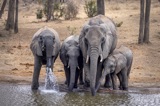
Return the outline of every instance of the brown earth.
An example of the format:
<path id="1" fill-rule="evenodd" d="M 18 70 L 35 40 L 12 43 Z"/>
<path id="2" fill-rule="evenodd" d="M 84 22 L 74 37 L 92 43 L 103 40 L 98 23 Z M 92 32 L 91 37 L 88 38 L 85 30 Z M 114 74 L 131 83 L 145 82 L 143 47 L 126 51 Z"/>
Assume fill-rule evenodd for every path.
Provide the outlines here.
<path id="1" fill-rule="evenodd" d="M 71 31 L 68 30 L 67 27 L 71 27 L 71 29 L 76 28 L 75 34 L 79 34 L 82 26 L 89 19 L 84 12 L 83 8 L 83 4 L 80 5 L 79 13 L 77 19 L 71 20 L 59 20 L 53 21 L 46 23 L 44 20 L 46 19 L 38 20 L 36 18 L 36 9 L 40 7 L 39 5 L 32 4 L 25 6 L 21 4 L 19 12 L 20 13 L 19 20 L 19 33 L 15 35 L 12 31 L 8 32 L 4 30 L 5 21 L 7 16 L 7 12 L 6 10 L 0 22 L 0 82 L 21 83 L 30 84 L 32 79 L 33 67 L 34 66 L 32 53 L 29 47 L 33 34 L 40 28 L 46 26 L 53 28 L 59 33 L 61 41 L 70 35 Z M 114 1 L 110 2 L 106 2 L 106 16 L 110 17 L 117 23 L 123 22 L 122 26 L 117 28 L 118 38 L 118 46 L 122 44 L 128 46 L 133 51 L 134 55 L 134 59 L 130 76 L 129 83 L 130 86 L 139 87 L 160 87 L 160 46 L 160 4 L 157 0 L 152 1 L 151 9 L 150 30 L 150 44 L 146 44 L 140 45 L 137 44 L 139 29 L 139 17 L 140 13 L 139 0 L 128 0 L 126 3 L 125 0 L 120 0 L 117 2 Z M 65 78 L 64 73 L 63 65 L 58 57 L 54 65 L 54 72 L 58 79 L 58 83 L 64 83 Z M 45 66 L 41 69 L 40 78 L 40 82 L 44 83 L 45 73 Z"/>

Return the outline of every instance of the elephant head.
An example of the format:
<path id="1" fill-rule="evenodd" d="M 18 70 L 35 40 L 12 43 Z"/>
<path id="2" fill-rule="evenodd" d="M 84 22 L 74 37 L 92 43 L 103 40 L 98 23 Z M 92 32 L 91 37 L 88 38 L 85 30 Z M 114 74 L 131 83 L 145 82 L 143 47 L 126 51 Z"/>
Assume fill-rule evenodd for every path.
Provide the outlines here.
<path id="1" fill-rule="evenodd" d="M 115 27 L 113 27 L 114 25 L 111 20 L 107 19 L 108 21 L 107 23 L 103 22 L 104 21 L 99 18 L 94 18 L 90 20 L 89 23 L 84 26 L 81 32 L 80 39 L 79 38 L 80 45 L 83 55 L 84 59 L 86 60 L 86 64 L 90 65 L 89 66 L 90 82 L 90 84 L 92 95 L 95 95 L 95 89 L 97 85 L 96 86 L 97 80 L 96 82 L 97 72 L 98 63 L 103 62 L 104 59 L 108 57 L 109 53 L 113 51 L 116 46 L 117 42 L 117 39 L 115 29 L 116 31 Z"/>
<path id="2" fill-rule="evenodd" d="M 78 37 L 74 36 L 71 36 L 67 38 L 62 45 L 60 53 L 60 58 L 62 61 L 64 65 L 64 66 L 68 69 L 64 71 L 67 73 L 69 73 L 69 77 L 67 83 L 68 83 L 69 91 L 72 91 L 75 85 L 76 87 L 76 84 L 75 84 L 78 79 L 78 78 L 77 74 L 80 72 L 77 72 L 77 68 L 78 70 L 80 69 L 79 62 L 80 58 L 82 58 L 82 56 L 79 45 L 78 41 Z"/>
<path id="3" fill-rule="evenodd" d="M 47 29 L 42 31 L 40 29 L 33 37 L 32 42 L 30 46 L 31 49 L 33 54 L 39 56 L 43 57 L 42 58 L 42 64 L 46 64 L 46 68 L 47 67 L 51 68 L 52 64 L 51 64 L 53 60 L 52 59 L 53 56 L 55 56 L 54 51 L 55 37 L 53 32 Z"/>

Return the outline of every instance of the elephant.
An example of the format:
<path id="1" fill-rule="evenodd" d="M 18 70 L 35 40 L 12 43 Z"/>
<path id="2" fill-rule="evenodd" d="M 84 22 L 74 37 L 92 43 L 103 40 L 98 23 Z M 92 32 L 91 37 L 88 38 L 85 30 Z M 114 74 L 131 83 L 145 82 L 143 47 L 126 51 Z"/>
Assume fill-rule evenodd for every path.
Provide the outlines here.
<path id="1" fill-rule="evenodd" d="M 113 87 L 114 90 L 118 88 L 117 86 L 116 77 L 117 76 L 119 80 L 120 84 L 120 89 L 123 90 L 128 90 L 128 80 L 131 69 L 133 58 L 133 54 L 132 52 L 128 47 L 121 45 L 119 48 L 114 50 L 112 54 L 110 54 L 108 58 L 104 60 L 103 67 L 104 65 L 104 68 L 102 76 L 100 80 L 100 83 L 98 84 L 102 83 L 102 82 L 105 77 L 105 75 L 110 74 L 111 74 L 112 83 Z"/>
<path id="2" fill-rule="evenodd" d="M 83 58 L 82 53 L 79 46 L 79 36 L 75 36 L 73 35 L 68 37 L 67 37 L 62 44 L 60 51 L 60 58 L 64 66 L 65 73 L 66 77 L 66 81 L 69 88 L 69 91 L 71 91 L 74 89 L 72 88 L 77 88 L 78 77 L 79 79 L 80 84 L 83 84 Z"/>
<path id="3" fill-rule="evenodd" d="M 53 66 L 56 59 L 59 53 L 60 49 L 60 41 L 58 33 L 53 29 L 48 27 L 44 27 L 40 29 L 34 34 L 34 35 L 31 42 L 30 47 L 31 50 L 34 56 L 34 70 L 33 75 L 31 88 L 34 90 L 37 90 L 39 86 L 39 76 L 42 65 L 46 65 L 46 68 L 51 68 L 53 72 Z"/>
<path id="4" fill-rule="evenodd" d="M 84 68 L 85 78 L 85 86 L 90 87 L 92 95 L 93 97 L 96 93 L 95 87 L 96 88 L 102 73 L 103 66 L 102 64 L 104 60 L 105 59 L 106 59 L 111 52 L 116 48 L 117 42 L 116 26 L 114 22 L 109 18 L 105 16 L 101 15 L 98 15 L 90 19 L 83 27 L 80 34 L 79 41 L 80 47 L 82 51 L 83 57 Z"/>

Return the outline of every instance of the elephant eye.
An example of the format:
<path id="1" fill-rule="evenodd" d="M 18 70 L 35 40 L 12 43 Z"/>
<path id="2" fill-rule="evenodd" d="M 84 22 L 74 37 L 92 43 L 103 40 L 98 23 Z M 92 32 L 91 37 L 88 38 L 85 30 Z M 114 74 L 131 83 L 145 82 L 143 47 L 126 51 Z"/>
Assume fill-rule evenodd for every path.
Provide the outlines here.
<path id="1" fill-rule="evenodd" d="M 85 37 L 84 42 L 85 40 L 85 44 L 88 44 L 88 41 Z"/>

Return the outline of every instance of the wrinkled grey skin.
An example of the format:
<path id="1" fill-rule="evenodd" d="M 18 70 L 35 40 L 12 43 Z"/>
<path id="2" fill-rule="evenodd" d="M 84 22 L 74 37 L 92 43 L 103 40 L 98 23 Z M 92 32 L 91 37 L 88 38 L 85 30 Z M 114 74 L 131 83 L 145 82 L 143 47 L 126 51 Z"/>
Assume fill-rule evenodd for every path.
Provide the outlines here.
<path id="1" fill-rule="evenodd" d="M 80 47 L 82 51 L 83 57 L 84 66 L 85 78 L 85 84 L 86 86 L 90 86 L 93 97 L 96 93 L 95 87 L 96 88 L 102 73 L 102 63 L 115 48 L 117 44 L 116 26 L 115 25 L 111 19 L 102 15 L 97 15 L 99 16 L 94 17 L 89 20 L 89 22 L 84 25 L 80 35 L 79 40 Z"/>
<path id="2" fill-rule="evenodd" d="M 60 58 L 63 64 L 64 64 L 64 68 L 66 77 L 66 81 L 69 88 L 69 91 L 71 91 L 74 89 L 72 88 L 77 88 L 78 76 L 79 78 L 80 84 L 83 84 L 83 77 L 82 79 L 83 73 L 82 74 L 83 70 L 83 59 L 81 51 L 79 45 L 79 36 L 71 36 L 67 38 L 66 38 L 63 43 L 61 47 L 60 54 Z"/>
<path id="3" fill-rule="evenodd" d="M 32 81 L 32 85 L 31 88 L 35 90 L 38 89 L 39 85 L 39 76 L 41 68 L 42 65 L 46 65 L 47 68 L 51 68 L 53 71 L 53 65 L 58 55 L 60 48 L 60 42 L 58 33 L 53 29 L 46 27 L 39 29 L 34 35 L 32 39 L 32 41 L 30 45 L 30 48 L 34 56 L 34 69 Z"/>
<path id="4" fill-rule="evenodd" d="M 104 69 L 103 74 L 101 78 L 100 83 L 102 83 L 103 78 L 104 80 L 105 75 L 110 74 L 111 74 L 112 83 L 113 87 L 113 89 L 117 89 L 116 75 L 118 76 L 120 83 L 120 89 L 123 90 L 128 90 L 128 79 L 131 69 L 133 58 L 133 54 L 131 50 L 129 48 L 122 45 L 122 46 L 118 47 L 120 48 L 114 50 L 112 54 L 110 54 L 110 56 L 104 61 L 103 66 L 104 64 Z"/>

